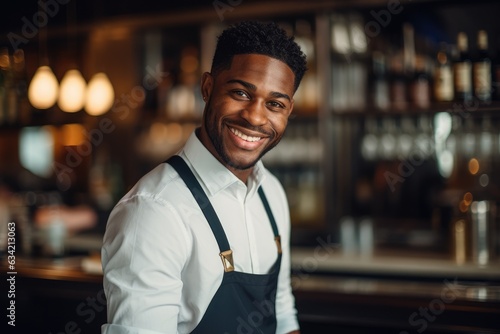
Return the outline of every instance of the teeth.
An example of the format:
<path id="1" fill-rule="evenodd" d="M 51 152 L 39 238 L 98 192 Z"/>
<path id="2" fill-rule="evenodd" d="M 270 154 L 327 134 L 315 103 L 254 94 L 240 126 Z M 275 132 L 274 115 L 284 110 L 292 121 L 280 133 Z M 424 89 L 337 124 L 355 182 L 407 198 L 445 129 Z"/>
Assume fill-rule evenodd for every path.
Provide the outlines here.
<path id="1" fill-rule="evenodd" d="M 261 137 L 256 137 L 248 136 L 244 134 L 240 131 L 236 129 L 232 128 L 230 128 L 231 132 L 240 138 L 241 138 L 246 141 L 251 142 L 255 142 L 261 139 Z"/>

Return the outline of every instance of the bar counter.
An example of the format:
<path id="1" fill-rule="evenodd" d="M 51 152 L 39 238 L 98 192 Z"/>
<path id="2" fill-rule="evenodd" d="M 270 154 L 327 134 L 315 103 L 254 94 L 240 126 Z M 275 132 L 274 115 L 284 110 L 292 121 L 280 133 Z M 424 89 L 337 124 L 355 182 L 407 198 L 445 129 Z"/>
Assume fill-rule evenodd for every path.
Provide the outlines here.
<path id="1" fill-rule="evenodd" d="M 316 248 L 292 248 L 292 268 L 294 275 L 292 280 L 303 330 L 308 333 L 378 333 L 382 334 L 437 333 L 500 333 L 500 260 L 492 261 L 488 266 L 479 266 L 470 263 L 456 264 L 445 256 L 402 252 L 397 253 L 379 251 L 368 257 L 354 256 L 344 256 L 332 245 L 320 242 Z"/>

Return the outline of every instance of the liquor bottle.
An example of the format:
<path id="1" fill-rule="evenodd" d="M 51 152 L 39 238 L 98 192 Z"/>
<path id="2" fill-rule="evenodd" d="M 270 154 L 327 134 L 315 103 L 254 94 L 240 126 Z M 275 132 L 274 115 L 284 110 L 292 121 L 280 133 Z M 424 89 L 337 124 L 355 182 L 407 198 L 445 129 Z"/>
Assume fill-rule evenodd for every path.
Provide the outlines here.
<path id="1" fill-rule="evenodd" d="M 318 95 L 317 78 L 314 36 L 311 25 L 307 20 L 297 20 L 295 26 L 295 40 L 301 47 L 307 58 L 307 64 L 308 70 L 305 74 L 299 87 L 294 97 L 295 103 L 295 107 L 298 112 L 313 113 L 317 112 L 318 102 Z"/>
<path id="2" fill-rule="evenodd" d="M 471 62 L 468 50 L 468 40 L 467 36 L 464 32 L 460 32 L 457 36 L 457 46 L 459 54 L 458 57 L 454 63 L 454 78 L 455 100 L 465 102 L 469 102 L 473 99 L 472 77 L 472 73 Z"/>
<path id="3" fill-rule="evenodd" d="M 412 103 L 416 108 L 421 109 L 425 109 L 429 107 L 430 103 L 430 76 L 428 70 L 427 57 L 422 54 L 417 54 L 415 60 L 415 71 L 414 71 L 410 86 L 410 98 Z"/>
<path id="4" fill-rule="evenodd" d="M 492 94 L 491 90 L 492 86 L 492 64 L 491 59 L 488 53 L 488 33 L 484 30 L 479 30 L 477 37 L 477 42 L 478 54 L 473 64 L 473 73 L 474 95 L 479 101 L 487 103 L 491 101 Z"/>
<path id="5" fill-rule="evenodd" d="M 497 45 L 496 54 L 494 59 L 493 70 L 493 84 L 492 82 L 493 90 L 493 98 L 496 100 L 500 100 L 500 38 L 498 38 L 496 45 Z"/>
<path id="6" fill-rule="evenodd" d="M 390 59 L 389 72 L 390 91 L 391 109 L 398 111 L 404 111 L 407 107 L 407 77 L 404 72 L 403 58 L 401 53 L 397 53 L 392 55 Z"/>
<path id="7" fill-rule="evenodd" d="M 439 102 L 453 101 L 454 97 L 454 90 L 453 73 L 451 59 L 450 54 L 448 51 L 448 46 L 444 43 L 442 43 L 436 57 L 436 64 L 434 74 L 434 99 Z"/>
<path id="8" fill-rule="evenodd" d="M 372 102 L 376 109 L 385 111 L 389 109 L 390 105 L 389 90 L 389 85 L 387 76 L 386 65 L 386 61 L 385 57 L 383 53 L 379 51 L 375 51 L 372 55 Z"/>

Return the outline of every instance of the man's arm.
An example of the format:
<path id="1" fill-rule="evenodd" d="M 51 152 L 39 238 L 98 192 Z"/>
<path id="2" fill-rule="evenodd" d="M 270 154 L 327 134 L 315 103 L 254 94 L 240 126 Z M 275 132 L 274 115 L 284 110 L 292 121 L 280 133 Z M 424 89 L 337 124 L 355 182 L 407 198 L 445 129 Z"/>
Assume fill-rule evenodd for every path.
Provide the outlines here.
<path id="1" fill-rule="evenodd" d="M 103 242 L 102 255 L 104 278 L 104 287 L 107 299 L 109 324 L 103 325 L 103 333 L 176 333 L 182 285 L 180 274 L 187 257 L 187 247 L 186 232 L 182 230 L 184 226 L 173 209 L 164 203 L 160 204 L 151 199 L 135 196 L 118 205 L 110 215 Z"/>

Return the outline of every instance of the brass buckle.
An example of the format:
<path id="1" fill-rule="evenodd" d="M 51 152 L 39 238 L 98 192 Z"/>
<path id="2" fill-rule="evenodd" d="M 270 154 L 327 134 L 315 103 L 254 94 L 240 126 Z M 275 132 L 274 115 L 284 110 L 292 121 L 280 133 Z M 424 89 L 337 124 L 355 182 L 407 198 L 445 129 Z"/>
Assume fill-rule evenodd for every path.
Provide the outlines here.
<path id="1" fill-rule="evenodd" d="M 232 253 L 232 250 L 227 250 L 220 253 L 220 257 L 221 257 L 225 272 L 230 272 L 234 271 L 234 265 Z"/>
<path id="2" fill-rule="evenodd" d="M 278 252 L 278 254 L 282 254 L 281 239 L 279 235 L 275 237 L 275 241 L 277 246 Z"/>

